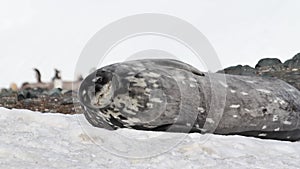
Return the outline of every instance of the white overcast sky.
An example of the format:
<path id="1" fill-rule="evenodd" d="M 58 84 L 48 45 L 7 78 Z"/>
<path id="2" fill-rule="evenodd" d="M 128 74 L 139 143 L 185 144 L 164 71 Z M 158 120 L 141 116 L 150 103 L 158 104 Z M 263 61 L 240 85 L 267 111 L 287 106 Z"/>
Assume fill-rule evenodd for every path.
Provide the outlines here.
<path id="1" fill-rule="evenodd" d="M 292 57 L 300 51 L 300 1 L 296 0 L 200 0 L 179 1 L 171 0 L 67 0 L 0 0 L 0 87 L 7 87 L 12 82 L 34 81 L 32 67 L 38 67 L 42 73 L 42 80 L 47 81 L 54 75 L 54 67 L 62 70 L 63 79 L 73 79 L 75 66 L 80 53 L 87 42 L 95 33 L 108 24 L 126 16 L 143 13 L 158 13 L 171 15 L 182 19 L 190 23 L 200 30 L 210 42 L 217 53 L 223 68 L 238 64 L 248 64 L 254 67 L 259 59 L 266 57 L 276 57 L 284 61 Z M 116 55 L 130 55 L 131 47 L 139 44 L 141 40 L 136 39 L 120 47 L 119 51 L 114 51 Z M 158 43 L 148 38 L 149 49 L 154 47 Z M 183 55 L 188 55 L 188 52 L 178 52 Z"/>

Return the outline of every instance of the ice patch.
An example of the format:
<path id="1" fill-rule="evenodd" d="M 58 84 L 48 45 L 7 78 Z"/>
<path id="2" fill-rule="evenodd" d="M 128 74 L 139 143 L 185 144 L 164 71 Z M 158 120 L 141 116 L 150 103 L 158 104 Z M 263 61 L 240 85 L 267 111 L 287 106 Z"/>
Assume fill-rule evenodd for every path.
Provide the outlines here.
<path id="1" fill-rule="evenodd" d="M 245 92 L 241 92 L 242 95 L 249 95 L 249 94 Z"/>
<path id="2" fill-rule="evenodd" d="M 255 138 L 239 136 L 225 136 L 209 134 L 190 133 L 192 134 L 143 131 L 128 129 L 119 129 L 115 131 L 111 131 L 91 126 L 86 120 L 82 114 L 78 115 L 69 115 L 45 113 L 33 112 L 25 110 L 11 110 L 0 108 L 0 154 L 1 168 L 40 168 L 47 169 L 58 168 L 62 169 L 77 168 L 87 168 L 91 169 L 108 168 L 184 168 L 188 169 L 197 168 L 219 168 L 223 169 L 228 168 L 238 169 L 244 166 L 250 168 L 281 168 L 297 169 L 300 163 L 300 142 L 291 142 L 271 140 L 266 140 Z M 144 158 L 152 151 L 157 151 L 159 154 Z M 170 142 L 176 135 L 179 139 L 170 146 Z M 143 153 L 138 156 L 133 153 L 129 154 L 133 150 Z M 147 141 L 151 142 L 142 148 L 140 144 Z M 259 136 L 267 136 L 264 132 Z M 207 120 L 212 122 L 212 118 Z M 160 151 L 166 149 L 167 146 L 167 151 Z"/>
<path id="3" fill-rule="evenodd" d="M 227 88 L 228 86 L 225 82 L 221 81 L 218 82 L 224 87 Z"/>
<path id="4" fill-rule="evenodd" d="M 262 92 L 268 94 L 272 93 L 271 92 L 271 91 L 264 89 L 256 89 L 257 91 Z"/>
<path id="5" fill-rule="evenodd" d="M 230 105 L 230 108 L 240 108 L 240 105 L 238 104 L 236 105 Z"/>

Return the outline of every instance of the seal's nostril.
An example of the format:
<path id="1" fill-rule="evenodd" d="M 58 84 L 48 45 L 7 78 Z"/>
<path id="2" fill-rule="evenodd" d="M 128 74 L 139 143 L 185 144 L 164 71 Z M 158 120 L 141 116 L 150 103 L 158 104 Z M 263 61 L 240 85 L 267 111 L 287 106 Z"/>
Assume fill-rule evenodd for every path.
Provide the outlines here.
<path id="1" fill-rule="evenodd" d="M 101 90 L 102 86 L 103 85 L 97 84 L 95 84 L 95 92 L 97 92 Z"/>

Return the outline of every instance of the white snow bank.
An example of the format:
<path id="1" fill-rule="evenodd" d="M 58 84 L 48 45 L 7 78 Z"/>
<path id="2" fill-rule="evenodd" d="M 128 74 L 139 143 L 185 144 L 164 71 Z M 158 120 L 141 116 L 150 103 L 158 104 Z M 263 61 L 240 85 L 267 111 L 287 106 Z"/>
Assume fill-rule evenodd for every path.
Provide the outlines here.
<path id="1" fill-rule="evenodd" d="M 136 168 L 140 169 L 145 168 L 213 168 L 247 168 L 251 169 L 258 168 L 270 168 L 277 169 L 286 168 L 293 169 L 300 168 L 300 142 L 285 142 L 270 140 L 266 140 L 237 136 L 223 136 L 207 134 L 206 135 L 196 134 L 186 134 L 138 131 L 126 129 L 111 131 L 91 127 L 85 120 L 84 115 L 69 115 L 41 113 L 24 110 L 8 110 L 0 107 L 0 169 L 21 168 L 41 168 L 45 169 L 56 168 L 62 169 L 67 168 L 97 169 L 114 168 L 123 169 L 132 168 Z"/>

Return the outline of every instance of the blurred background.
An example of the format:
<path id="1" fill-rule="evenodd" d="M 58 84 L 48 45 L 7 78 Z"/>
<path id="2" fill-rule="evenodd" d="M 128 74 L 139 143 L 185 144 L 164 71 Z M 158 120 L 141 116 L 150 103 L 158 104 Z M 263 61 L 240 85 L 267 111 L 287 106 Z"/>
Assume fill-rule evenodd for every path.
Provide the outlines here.
<path id="1" fill-rule="evenodd" d="M 31 82 L 35 80 L 32 68 L 38 68 L 42 74 L 42 81 L 50 81 L 54 74 L 54 68 L 61 70 L 63 79 L 70 80 L 77 78 L 74 69 L 81 52 L 87 42 L 95 33 L 108 24 L 124 17 L 142 13 L 157 13 L 168 14 L 182 19 L 192 24 L 202 32 L 210 42 L 217 53 L 223 68 L 239 64 L 247 64 L 253 67 L 261 58 L 270 57 L 275 57 L 284 61 L 293 57 L 299 50 L 300 31 L 299 12 L 300 1 L 294 0 L 253 0 L 249 1 L 231 0 L 224 1 L 220 0 L 192 0 L 188 1 L 172 0 L 153 0 L 149 1 L 131 0 L 124 1 L 94 0 L 85 1 L 81 0 L 66 0 L 62 1 L 56 0 L 0 0 L 0 87 L 8 87 L 11 82 L 16 82 L 19 86 L 25 81 Z M 131 39 L 122 43 L 107 55 L 114 61 L 131 55 L 143 49 L 159 49 L 168 51 L 203 71 L 207 71 L 203 65 L 188 60 L 193 53 L 171 40 L 152 36 L 146 36 Z M 84 77 L 87 72 L 83 72 Z"/>

